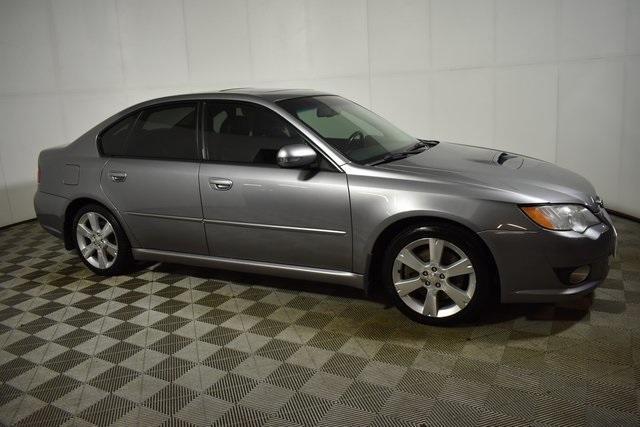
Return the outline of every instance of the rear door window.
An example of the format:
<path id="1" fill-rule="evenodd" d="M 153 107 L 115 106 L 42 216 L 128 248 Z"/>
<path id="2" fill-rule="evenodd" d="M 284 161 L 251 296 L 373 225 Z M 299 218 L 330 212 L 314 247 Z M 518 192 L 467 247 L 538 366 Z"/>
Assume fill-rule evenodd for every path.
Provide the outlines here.
<path id="1" fill-rule="evenodd" d="M 180 104 L 143 110 L 132 133 L 128 138 L 126 151 L 128 156 L 148 158 L 195 160 L 197 156 L 196 122 L 197 112 L 196 104 Z"/>
<path id="2" fill-rule="evenodd" d="M 182 103 L 153 107 L 143 110 L 138 114 L 124 119 L 104 132 L 101 138 L 102 153 L 108 155 L 157 159 L 188 160 L 196 160 L 198 155 L 196 129 L 197 115 L 197 103 Z"/>

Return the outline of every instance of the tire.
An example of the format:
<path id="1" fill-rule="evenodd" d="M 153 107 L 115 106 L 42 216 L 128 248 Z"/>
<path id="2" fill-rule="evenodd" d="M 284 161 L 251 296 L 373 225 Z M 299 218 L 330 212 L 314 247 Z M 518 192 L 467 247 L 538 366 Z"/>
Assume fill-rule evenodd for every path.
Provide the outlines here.
<path id="1" fill-rule="evenodd" d="M 490 304 L 496 288 L 496 282 L 493 277 L 489 256 L 476 235 L 466 229 L 452 225 L 439 223 L 426 223 L 406 228 L 391 241 L 385 252 L 382 267 L 382 284 L 387 294 L 397 308 L 408 317 L 419 323 L 435 325 L 450 325 L 473 319 L 482 308 Z M 431 262 L 432 248 L 434 260 L 440 255 L 440 262 Z"/>
<path id="2" fill-rule="evenodd" d="M 103 206 L 95 204 L 90 204 L 84 206 L 77 211 L 72 224 L 72 238 L 80 257 L 85 265 L 97 275 L 108 276 L 118 275 L 128 272 L 133 264 L 133 258 L 131 252 L 131 247 L 126 235 L 116 218 Z"/>

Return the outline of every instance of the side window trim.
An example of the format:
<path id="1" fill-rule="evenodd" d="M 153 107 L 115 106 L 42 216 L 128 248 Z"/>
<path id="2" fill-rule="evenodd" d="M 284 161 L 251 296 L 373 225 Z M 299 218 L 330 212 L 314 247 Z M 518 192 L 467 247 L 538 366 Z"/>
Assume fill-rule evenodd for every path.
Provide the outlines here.
<path id="1" fill-rule="evenodd" d="M 204 152 L 200 150 L 201 138 L 200 125 L 201 127 L 201 110 L 204 111 L 203 104 L 203 100 L 195 99 L 197 100 L 173 101 L 168 101 L 142 107 L 127 114 L 118 119 L 101 130 L 97 136 L 96 141 L 98 152 L 101 157 L 114 158 L 122 158 L 152 160 L 174 161 L 183 162 L 194 162 L 201 163 L 204 159 Z M 136 117 L 130 129 L 128 130 L 124 145 L 124 149 L 128 145 L 132 132 L 136 129 L 140 121 L 141 116 L 146 110 L 175 105 L 180 105 L 193 104 L 196 108 L 196 123 L 195 127 L 196 149 L 196 159 L 180 159 L 156 157 L 144 156 L 133 156 L 125 154 L 121 155 L 108 154 L 104 153 L 102 146 L 102 137 L 107 131 L 127 119 L 135 115 Z"/>
<path id="2" fill-rule="evenodd" d="M 206 100 L 199 100 L 198 105 L 198 122 L 197 126 L 198 140 L 198 146 L 199 150 L 200 162 L 204 162 L 207 161 L 209 155 L 204 136 L 205 131 L 204 127 L 206 108 Z"/>
<path id="3" fill-rule="evenodd" d="M 341 169 L 318 147 L 305 135 L 297 129 L 297 127 L 279 113 L 268 106 L 253 102 L 244 100 L 222 99 L 206 99 L 202 101 L 202 111 L 200 115 L 200 123 L 199 130 L 201 134 L 200 139 L 202 143 L 202 162 L 210 164 L 230 164 L 240 166 L 271 168 L 275 167 L 266 164 L 262 164 L 239 162 L 223 161 L 210 159 L 208 150 L 205 143 L 205 116 L 207 108 L 206 104 L 227 104 L 244 105 L 255 108 L 265 110 L 273 114 L 290 126 L 300 137 L 303 141 L 316 151 L 316 153 L 320 156 L 332 167 L 333 171 L 343 173 Z"/>

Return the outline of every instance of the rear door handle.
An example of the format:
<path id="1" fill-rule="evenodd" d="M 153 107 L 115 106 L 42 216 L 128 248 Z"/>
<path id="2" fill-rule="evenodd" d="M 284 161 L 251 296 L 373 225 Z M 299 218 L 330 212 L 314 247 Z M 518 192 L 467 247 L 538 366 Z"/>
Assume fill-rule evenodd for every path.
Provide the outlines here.
<path id="1" fill-rule="evenodd" d="M 126 172 L 118 171 L 110 171 L 110 176 L 113 182 L 123 182 L 126 180 L 127 176 Z"/>
<path id="2" fill-rule="evenodd" d="M 224 178 L 215 178 L 211 177 L 213 178 L 209 178 L 209 184 L 211 188 L 216 190 L 225 191 L 231 189 L 231 188 L 233 184 L 231 180 Z"/>

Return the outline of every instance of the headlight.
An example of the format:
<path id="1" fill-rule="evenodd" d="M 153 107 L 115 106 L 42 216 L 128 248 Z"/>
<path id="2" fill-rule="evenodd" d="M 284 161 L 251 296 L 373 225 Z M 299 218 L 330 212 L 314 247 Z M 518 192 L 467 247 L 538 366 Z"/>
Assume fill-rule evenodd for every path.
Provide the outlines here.
<path id="1" fill-rule="evenodd" d="M 599 219 L 590 211 L 586 207 L 579 205 L 546 205 L 544 206 L 533 206 L 521 207 L 522 211 L 533 221 L 540 226 L 547 229 L 562 231 L 573 230 L 582 234 L 588 228 L 599 223 Z"/>

